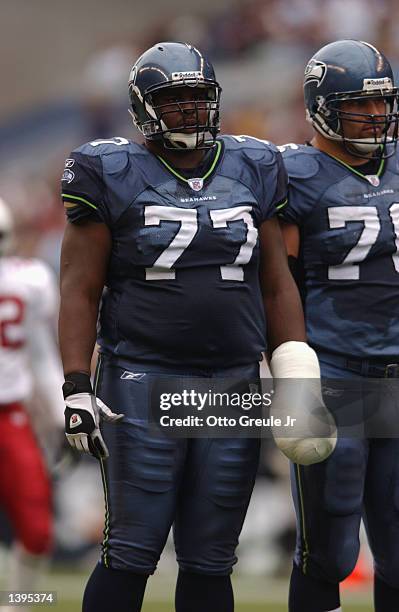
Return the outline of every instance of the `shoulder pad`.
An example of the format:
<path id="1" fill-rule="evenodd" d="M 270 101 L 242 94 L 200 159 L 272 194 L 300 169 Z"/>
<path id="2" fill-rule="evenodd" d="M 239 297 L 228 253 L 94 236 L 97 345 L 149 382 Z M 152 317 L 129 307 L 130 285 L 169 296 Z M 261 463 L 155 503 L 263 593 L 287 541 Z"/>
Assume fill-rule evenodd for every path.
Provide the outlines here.
<path id="1" fill-rule="evenodd" d="M 133 144 L 125 138 L 121 137 L 115 137 L 108 139 L 99 139 L 86 143 L 74 150 L 76 152 L 91 156 L 105 155 L 113 152 L 130 149 Z"/>
<path id="2" fill-rule="evenodd" d="M 127 151 L 115 151 L 110 154 L 102 156 L 102 166 L 104 174 L 112 175 L 120 172 L 124 170 L 128 166 L 129 160 L 129 156 Z"/>
<path id="3" fill-rule="evenodd" d="M 83 154 L 92 157 L 101 157 L 101 163 L 104 174 L 112 175 L 121 172 L 128 166 L 129 160 L 129 154 L 138 152 L 140 146 L 121 137 L 116 137 L 109 139 L 99 139 L 85 144 L 74 150 L 74 152 Z"/>
<path id="4" fill-rule="evenodd" d="M 394 145 L 394 144 L 389 143 L 386 147 L 388 153 L 388 157 L 386 160 L 386 168 L 391 168 L 393 172 L 398 173 L 399 173 L 399 147 Z M 391 153 L 393 148 L 395 148 L 395 149 L 392 155 Z"/>
<path id="5" fill-rule="evenodd" d="M 267 140 L 262 140 L 252 136 L 242 135 L 236 136 L 230 135 L 222 137 L 226 150 L 238 150 L 244 154 L 249 160 L 257 161 L 267 165 L 274 163 L 276 158 L 277 147 Z"/>
<path id="6" fill-rule="evenodd" d="M 318 151 L 310 147 L 302 145 L 297 145 L 290 144 L 279 147 L 279 148 L 282 153 L 284 164 L 287 170 L 289 177 L 304 179 L 310 178 L 316 175 L 319 170 L 319 162 L 317 158 Z"/>

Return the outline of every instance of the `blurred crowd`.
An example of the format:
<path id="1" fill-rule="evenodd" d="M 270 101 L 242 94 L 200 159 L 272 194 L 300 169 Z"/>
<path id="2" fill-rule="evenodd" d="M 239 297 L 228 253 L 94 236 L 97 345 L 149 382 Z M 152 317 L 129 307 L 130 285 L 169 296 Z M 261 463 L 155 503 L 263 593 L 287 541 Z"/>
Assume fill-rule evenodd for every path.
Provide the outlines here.
<path id="1" fill-rule="evenodd" d="M 127 111 L 127 79 L 132 64 L 143 50 L 160 40 L 182 40 L 191 42 L 207 54 L 216 66 L 218 79 L 223 88 L 222 107 L 222 128 L 225 133 L 246 134 L 269 139 L 278 144 L 295 141 L 304 142 L 310 134 L 304 116 L 301 84 L 304 65 L 316 50 L 325 43 L 338 38 L 355 38 L 369 41 L 387 54 L 395 70 L 399 73 L 399 4 L 393 0 L 237 0 L 226 8 L 208 15 L 194 10 L 183 9 L 166 21 L 154 19 L 132 40 L 121 38 L 99 42 L 82 66 L 79 87 L 75 94 L 79 120 L 71 121 L 62 131 L 62 120 L 59 127 L 43 120 L 48 132 L 46 141 L 40 140 L 46 131 L 38 127 L 38 138 L 33 137 L 23 149 L 23 155 L 31 164 L 16 158 L 21 156 L 21 146 L 7 154 L 8 169 L 4 174 L 0 165 L 1 194 L 10 204 L 16 213 L 20 252 L 25 255 L 36 253 L 57 269 L 60 237 L 65 222 L 59 198 L 59 179 L 64 159 L 72 148 L 88 140 L 120 134 L 132 138 L 139 137 L 130 123 Z"/>
<path id="2" fill-rule="evenodd" d="M 399 5 L 393 0 L 237 0 L 227 9 L 215 16 L 198 18 L 198 16 L 182 14 L 174 18 L 168 24 L 162 23 L 147 35 L 144 46 L 158 39 L 183 39 L 187 38 L 204 50 L 215 60 L 219 59 L 234 60 L 245 54 L 252 54 L 265 45 L 286 45 L 310 52 L 326 41 L 342 38 L 354 38 L 374 41 L 377 45 L 382 44 L 390 54 L 398 55 L 397 18 L 399 14 Z"/>

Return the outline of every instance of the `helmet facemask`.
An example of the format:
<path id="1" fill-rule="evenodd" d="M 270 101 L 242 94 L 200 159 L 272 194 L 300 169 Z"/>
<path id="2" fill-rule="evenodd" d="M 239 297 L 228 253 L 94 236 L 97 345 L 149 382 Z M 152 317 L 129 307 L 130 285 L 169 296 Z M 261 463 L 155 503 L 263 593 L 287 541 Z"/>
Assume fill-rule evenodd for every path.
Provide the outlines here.
<path id="1" fill-rule="evenodd" d="M 135 124 L 146 138 L 150 140 L 161 140 L 165 148 L 175 150 L 209 149 L 213 147 L 220 128 L 219 114 L 221 89 L 216 82 L 203 79 L 168 82 L 148 88 L 140 101 L 145 116 L 144 120 L 138 121 L 137 115 L 134 111 L 134 94 L 140 93 L 133 90 L 131 95 L 133 112 L 131 113 Z M 160 95 L 182 87 L 191 87 L 195 93 L 192 100 L 174 100 L 170 102 L 159 103 L 157 99 Z M 180 112 L 181 118 L 180 126 L 174 127 L 168 126 L 168 117 Z"/>
<path id="2" fill-rule="evenodd" d="M 372 91 L 368 92 L 360 91 L 337 93 L 331 93 L 324 98 L 320 97 L 316 98 L 317 108 L 308 117 L 315 129 L 325 137 L 343 144 L 345 148 L 351 155 L 362 158 L 369 158 L 371 153 L 378 152 L 378 158 L 386 158 L 392 156 L 397 145 L 399 120 L 398 103 L 398 89 L 391 87 L 384 90 Z M 363 102 L 365 98 L 369 100 L 384 101 L 385 113 L 377 114 L 345 111 L 345 102 Z M 345 127 L 348 123 L 355 124 L 369 125 L 373 128 L 369 136 L 362 138 L 352 138 L 345 134 Z M 386 145 L 392 144 L 396 145 L 387 150 Z"/>

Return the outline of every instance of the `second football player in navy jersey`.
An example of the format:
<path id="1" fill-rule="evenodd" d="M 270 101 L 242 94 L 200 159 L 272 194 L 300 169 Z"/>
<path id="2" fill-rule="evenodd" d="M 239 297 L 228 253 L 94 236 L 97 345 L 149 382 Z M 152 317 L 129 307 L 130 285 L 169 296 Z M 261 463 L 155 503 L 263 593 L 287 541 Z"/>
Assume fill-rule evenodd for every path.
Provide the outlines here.
<path id="1" fill-rule="evenodd" d="M 66 434 L 72 446 L 100 457 L 107 507 L 102 556 L 87 585 L 83 605 L 84 612 L 139 612 L 148 576 L 154 572 L 172 523 L 179 569 L 176 593 L 176 612 L 231 612 L 234 607 L 230 579 L 238 539 L 252 490 L 258 461 L 259 439 L 175 439 L 156 437 L 147 430 L 151 384 L 160 377 L 235 378 L 242 382 L 258 379 L 258 363 L 266 338 L 265 310 L 272 367 L 277 374 L 293 364 L 318 377 L 317 357 L 306 343 L 300 299 L 288 268 L 284 245 L 275 213 L 286 199 L 286 174 L 279 151 L 271 144 L 245 137 L 218 138 L 220 89 L 209 61 L 195 48 L 181 43 L 161 43 L 145 52 L 133 67 L 129 84 L 134 122 L 145 137 L 145 145 L 138 145 L 121 138 L 94 141 L 74 151 L 66 162 L 62 183 L 68 222 L 63 244 L 61 289 L 60 342 L 65 374 Z M 90 361 L 96 337 L 97 314 L 101 295 L 99 342 L 100 356 L 94 393 L 90 381 Z M 321 460 L 334 448 L 329 442 L 304 440 L 312 460 Z"/>
<path id="2" fill-rule="evenodd" d="M 364 42 L 345 40 L 326 45 L 311 59 L 305 71 L 304 89 L 307 114 L 316 132 L 310 145 L 286 145 L 283 155 L 290 182 L 289 203 L 281 212 L 288 252 L 297 263 L 297 276 L 302 278 L 308 339 L 318 354 L 323 375 L 327 378 L 383 377 L 397 375 L 399 358 L 399 176 L 396 143 L 398 133 L 397 90 L 393 85 L 392 70 L 386 58 L 374 47 Z M 298 521 L 298 536 L 290 595 L 290 612 L 322 612 L 340 610 L 339 584 L 355 567 L 359 550 L 359 524 L 363 514 L 375 563 L 375 608 L 377 612 L 394 612 L 399 607 L 399 515 L 398 511 L 399 441 L 395 439 L 346 439 L 339 439 L 335 451 L 327 461 L 317 466 L 293 466 L 293 489 Z"/>
<path id="3" fill-rule="evenodd" d="M 394 362 L 399 354 L 399 314 L 397 310 L 399 290 L 399 255 L 398 251 L 399 221 L 399 178 L 396 154 L 384 160 L 371 160 L 369 176 L 364 165 L 351 168 L 318 148 L 306 145 L 299 145 L 284 151 L 284 158 L 292 186 L 289 205 L 281 212 L 284 221 L 301 227 L 301 259 L 306 275 L 306 306 L 308 339 L 316 349 L 334 354 Z M 388 154 L 392 145 L 387 147 Z"/>

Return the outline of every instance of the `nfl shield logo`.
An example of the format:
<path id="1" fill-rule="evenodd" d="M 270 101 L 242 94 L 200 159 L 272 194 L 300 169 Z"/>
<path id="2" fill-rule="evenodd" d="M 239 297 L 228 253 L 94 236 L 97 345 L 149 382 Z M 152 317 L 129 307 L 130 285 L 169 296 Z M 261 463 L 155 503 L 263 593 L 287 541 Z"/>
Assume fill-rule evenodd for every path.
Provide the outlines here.
<path id="1" fill-rule="evenodd" d="M 201 178 L 191 178 L 193 179 L 188 179 L 188 183 L 192 190 L 196 191 L 200 191 L 203 187 L 203 179 Z"/>
<path id="2" fill-rule="evenodd" d="M 380 180 L 378 176 L 374 175 L 366 175 L 365 177 L 373 187 L 378 187 L 380 183 Z"/>

